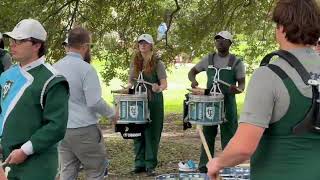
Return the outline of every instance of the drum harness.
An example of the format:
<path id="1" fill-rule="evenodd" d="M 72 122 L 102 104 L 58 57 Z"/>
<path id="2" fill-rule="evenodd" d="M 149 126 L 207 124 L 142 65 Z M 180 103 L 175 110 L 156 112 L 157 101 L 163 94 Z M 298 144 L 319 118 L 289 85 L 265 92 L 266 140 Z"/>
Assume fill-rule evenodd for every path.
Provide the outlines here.
<path id="1" fill-rule="evenodd" d="M 282 79 L 281 77 L 287 76 L 287 75 L 282 69 L 275 65 L 269 63 L 273 56 L 278 56 L 285 60 L 288 64 L 296 70 L 302 79 L 305 84 L 312 87 L 312 104 L 304 119 L 293 127 L 292 132 L 293 130 L 293 133 L 298 135 L 307 132 L 315 132 L 320 133 L 320 95 L 320 79 L 311 79 L 310 75 L 300 62 L 294 55 L 287 51 L 283 50 L 279 50 L 271 53 L 265 56 L 262 61 L 261 60 L 260 66 L 266 66 L 270 69 Z"/>

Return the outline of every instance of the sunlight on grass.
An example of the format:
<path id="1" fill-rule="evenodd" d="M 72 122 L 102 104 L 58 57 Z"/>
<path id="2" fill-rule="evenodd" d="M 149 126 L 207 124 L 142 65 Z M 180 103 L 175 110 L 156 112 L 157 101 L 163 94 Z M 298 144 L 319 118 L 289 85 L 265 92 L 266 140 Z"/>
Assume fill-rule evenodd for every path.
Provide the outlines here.
<path id="1" fill-rule="evenodd" d="M 168 78 L 168 89 L 164 91 L 165 114 L 174 113 L 183 113 L 183 101 L 187 92 L 187 88 L 190 88 L 190 82 L 188 79 L 188 71 L 194 66 L 191 64 L 185 64 L 180 66 L 175 67 L 173 66 L 169 68 L 167 72 Z M 124 85 L 125 83 L 116 78 L 112 79 L 110 83 L 110 86 L 106 86 L 103 82 L 101 78 L 100 73 L 99 76 L 102 88 L 102 94 L 104 99 L 110 104 L 111 104 L 113 100 L 113 96 L 111 90 L 119 89 L 122 87 L 119 85 Z M 197 75 L 197 80 L 202 88 L 206 88 L 206 74 L 207 73 L 203 72 Z M 241 110 L 242 108 L 245 93 L 241 93 L 243 94 L 237 95 L 237 99 L 238 109 Z M 97 71 L 97 72 L 101 72 L 103 70 L 102 63 L 98 61 L 94 61 L 93 64 Z"/>

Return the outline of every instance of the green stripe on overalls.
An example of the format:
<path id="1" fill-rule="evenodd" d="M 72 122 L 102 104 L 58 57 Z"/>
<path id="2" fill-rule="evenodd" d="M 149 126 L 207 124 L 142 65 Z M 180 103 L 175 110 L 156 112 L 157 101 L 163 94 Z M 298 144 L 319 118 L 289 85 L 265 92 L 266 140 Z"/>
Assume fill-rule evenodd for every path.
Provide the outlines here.
<path id="1" fill-rule="evenodd" d="M 221 145 L 223 149 L 227 145 L 229 141 L 233 136 L 237 128 L 237 109 L 235 95 L 230 93 L 228 87 L 224 85 L 220 85 L 221 90 L 224 95 L 224 102 L 227 122 L 220 125 L 221 139 Z M 203 126 L 203 131 L 211 153 L 212 157 L 214 157 L 215 147 L 215 139 L 217 134 L 217 130 L 218 124 L 213 126 Z M 236 85 L 236 73 L 232 67 L 231 70 L 221 69 L 220 72 L 220 79 L 231 84 Z M 201 150 L 199 166 L 199 170 L 202 172 L 206 172 L 207 170 L 206 166 L 208 159 L 203 147 L 201 145 Z M 217 73 L 215 69 L 208 68 L 207 73 L 207 89 L 211 89 L 214 76 Z M 230 67 L 234 64 L 235 58 L 232 54 L 227 65 Z M 209 58 L 209 65 L 214 65 L 213 58 Z M 214 54 L 211 56 L 214 57 Z"/>
<path id="2" fill-rule="evenodd" d="M 292 128 L 299 122 L 303 120 L 311 105 L 311 99 L 303 96 L 290 78 L 286 75 L 282 80 L 289 93 L 290 99 L 290 104 L 286 114 L 278 121 L 270 125 L 265 131 L 255 153 L 251 159 L 251 180 L 302 180 L 319 180 L 320 178 L 319 158 L 320 146 L 320 135 L 311 132 L 303 135 L 294 135 L 292 132 Z"/>
<path id="3" fill-rule="evenodd" d="M 163 96 L 162 92 L 158 93 L 152 92 L 150 84 L 148 87 L 148 107 L 149 105 L 151 123 L 147 124 L 146 128 L 143 133 L 141 137 L 134 139 L 135 166 L 136 167 L 144 167 L 152 169 L 156 168 L 158 162 L 157 158 L 161 134 L 163 127 L 164 112 L 163 101 Z M 156 83 L 160 84 L 160 80 L 158 79 L 155 67 L 151 74 L 143 73 L 144 80 L 152 83 Z"/>

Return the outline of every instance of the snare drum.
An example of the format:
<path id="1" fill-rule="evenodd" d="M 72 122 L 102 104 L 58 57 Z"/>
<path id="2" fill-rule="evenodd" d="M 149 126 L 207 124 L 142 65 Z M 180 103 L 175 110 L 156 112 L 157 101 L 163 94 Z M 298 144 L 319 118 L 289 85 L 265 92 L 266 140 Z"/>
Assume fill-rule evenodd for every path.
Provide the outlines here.
<path id="1" fill-rule="evenodd" d="M 119 111 L 119 119 L 116 124 L 144 124 L 148 122 L 149 118 L 149 114 L 148 103 L 147 94 L 120 94 L 118 95 L 114 95 L 115 102 Z"/>
<path id="2" fill-rule="evenodd" d="M 166 174 L 160 175 L 155 178 L 157 180 L 209 180 L 209 177 L 204 173 L 184 173 L 176 174 L 178 173 L 173 173 L 171 174 Z"/>
<path id="3" fill-rule="evenodd" d="M 199 95 L 195 95 L 189 94 L 188 107 L 188 114 L 187 119 L 190 123 L 208 126 L 216 125 L 221 124 L 224 120 L 225 115 L 224 114 L 224 98 L 223 94 L 216 94 L 215 96 Z"/>
<path id="4" fill-rule="evenodd" d="M 220 171 L 220 175 L 223 180 L 250 180 L 250 168 L 248 167 L 227 167 L 229 168 L 224 168 L 224 169 Z"/>

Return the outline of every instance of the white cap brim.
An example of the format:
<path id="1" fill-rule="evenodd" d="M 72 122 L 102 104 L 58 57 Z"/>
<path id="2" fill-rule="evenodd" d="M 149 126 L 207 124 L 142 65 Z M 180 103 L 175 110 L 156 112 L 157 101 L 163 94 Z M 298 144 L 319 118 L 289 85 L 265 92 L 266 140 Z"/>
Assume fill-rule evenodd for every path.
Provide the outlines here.
<path id="1" fill-rule="evenodd" d="M 138 42 L 143 41 L 145 41 L 150 44 L 153 44 L 153 42 L 151 42 L 148 40 L 144 38 L 140 38 L 142 39 L 138 39 Z"/>
<path id="2" fill-rule="evenodd" d="M 20 40 L 30 38 L 30 36 L 27 36 L 21 33 L 10 32 L 7 32 L 3 34 L 10 37 L 13 39 Z"/>

